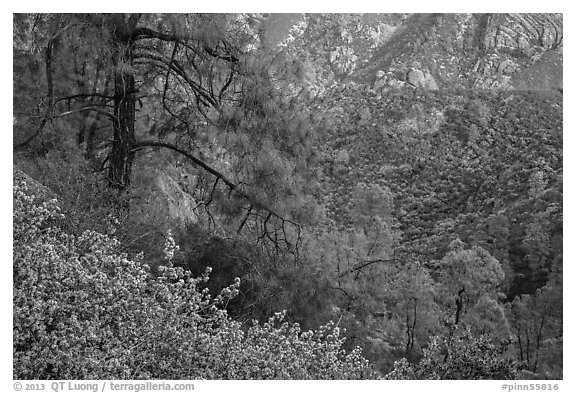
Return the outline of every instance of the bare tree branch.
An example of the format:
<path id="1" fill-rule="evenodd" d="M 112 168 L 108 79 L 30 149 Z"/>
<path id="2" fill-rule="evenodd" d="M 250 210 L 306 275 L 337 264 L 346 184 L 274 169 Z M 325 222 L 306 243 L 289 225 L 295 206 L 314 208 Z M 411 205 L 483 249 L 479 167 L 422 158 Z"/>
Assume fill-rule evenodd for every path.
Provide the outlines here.
<path id="1" fill-rule="evenodd" d="M 179 42 L 183 39 L 174 34 L 163 33 L 158 31 L 153 30 L 149 28 L 144 27 L 140 27 L 133 30 L 131 38 L 134 41 L 145 39 L 151 39 L 153 38 L 169 42 Z"/>
<path id="2" fill-rule="evenodd" d="M 191 87 L 194 92 L 213 107 L 216 109 L 218 108 L 218 103 L 211 97 L 210 93 L 191 78 L 187 73 L 184 68 L 177 60 L 173 59 L 167 59 L 159 55 L 148 53 L 139 52 L 134 54 L 134 58 L 136 59 L 140 58 L 147 59 L 159 62 L 163 64 L 185 80 L 187 84 Z"/>
<path id="3" fill-rule="evenodd" d="M 70 115 L 87 111 L 93 111 L 99 113 L 108 117 L 114 120 L 115 116 L 111 113 L 101 109 L 102 108 L 96 107 L 86 107 L 82 108 L 76 109 L 61 113 L 59 115 L 51 117 L 51 119 L 54 119 Z"/>
<path id="4" fill-rule="evenodd" d="M 236 63 L 240 61 L 239 60 L 238 58 L 231 54 L 229 50 L 226 51 L 226 53 L 221 53 L 216 50 L 213 49 L 206 45 L 204 45 L 203 48 L 209 55 L 219 59 L 225 60 L 232 63 Z"/>
<path id="5" fill-rule="evenodd" d="M 57 100 L 56 100 L 54 104 L 56 104 L 62 101 L 70 101 L 74 99 L 80 99 L 94 97 L 98 97 L 107 100 L 113 100 L 114 98 L 113 96 L 105 95 L 106 94 L 92 93 L 87 93 L 85 94 L 77 94 L 69 96 L 62 97 Z"/>
<path id="6" fill-rule="evenodd" d="M 393 258 L 391 259 L 378 259 L 363 261 L 356 264 L 349 269 L 343 272 L 338 275 L 338 278 L 341 278 L 349 274 L 354 272 L 358 272 L 362 269 L 372 265 L 375 264 L 379 263 L 394 262 L 399 261 L 399 259 Z"/>
<path id="7" fill-rule="evenodd" d="M 270 217 L 274 217 L 278 219 L 282 222 L 286 222 L 295 226 L 299 229 L 300 225 L 297 223 L 282 216 L 271 208 L 258 201 L 240 189 L 238 185 L 228 179 L 224 174 L 210 166 L 190 153 L 174 145 L 167 143 L 155 141 L 141 141 L 134 144 L 134 149 L 138 150 L 144 147 L 159 147 L 168 149 L 179 153 L 191 160 L 195 164 L 219 179 L 229 188 L 230 192 L 250 203 L 250 205 L 254 208 L 263 210 L 269 213 L 266 222 L 268 221 Z M 285 239 L 287 244 L 289 244 Z"/>

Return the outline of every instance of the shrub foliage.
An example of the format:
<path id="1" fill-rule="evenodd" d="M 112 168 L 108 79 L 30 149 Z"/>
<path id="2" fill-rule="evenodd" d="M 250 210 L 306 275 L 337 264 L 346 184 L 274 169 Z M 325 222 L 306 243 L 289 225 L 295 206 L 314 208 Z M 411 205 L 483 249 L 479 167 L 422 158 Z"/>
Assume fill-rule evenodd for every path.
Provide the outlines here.
<path id="1" fill-rule="evenodd" d="M 79 235 L 67 234 L 59 225 L 62 217 L 56 199 L 40 198 L 30 191 L 29 180 L 21 173 L 15 171 L 13 191 L 14 207 L 13 326 L 14 362 L 13 375 L 15 379 L 306 379 L 357 379 L 373 377 L 373 371 L 358 349 L 345 351 L 338 327 L 333 322 L 314 331 L 302 332 L 298 325 L 284 322 L 284 313 L 276 313 L 264 324 L 255 321 L 248 328 L 229 317 L 225 308 L 228 301 L 238 293 L 239 279 L 216 296 L 197 288 L 208 279 L 209 269 L 200 277 L 192 277 L 190 272 L 171 265 L 177 247 L 169 236 L 165 246 L 166 265 L 160 267 L 159 274 L 152 274 L 142 255 L 132 259 L 118 251 L 120 243 L 115 239 L 94 231 L 86 231 Z"/>

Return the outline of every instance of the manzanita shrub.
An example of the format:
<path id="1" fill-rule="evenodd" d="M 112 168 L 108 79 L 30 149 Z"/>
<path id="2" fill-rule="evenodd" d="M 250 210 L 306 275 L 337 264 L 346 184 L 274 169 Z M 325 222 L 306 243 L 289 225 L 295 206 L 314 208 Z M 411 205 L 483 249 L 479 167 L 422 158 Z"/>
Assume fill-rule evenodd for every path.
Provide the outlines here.
<path id="1" fill-rule="evenodd" d="M 31 192 L 30 179 L 15 170 L 13 190 L 14 211 L 13 216 L 13 379 L 345 379 L 375 378 L 376 374 L 359 349 L 345 351 L 338 327 L 331 323 L 314 331 L 302 332 L 297 324 L 283 322 L 284 313 L 276 313 L 264 325 L 256 321 L 248 328 L 227 316 L 226 303 L 238 293 L 239 279 L 215 297 L 198 287 L 208 279 L 209 269 L 200 277 L 192 277 L 189 271 L 173 267 L 171 262 L 177 247 L 169 235 L 165 247 L 166 263 L 157 274 L 152 274 L 142 255 L 132 259 L 119 251 L 120 245 L 116 239 L 94 231 L 77 234 L 65 233 L 58 224 L 62 217 L 56 200 L 38 196 Z"/>
<path id="2" fill-rule="evenodd" d="M 395 362 L 394 370 L 386 375 L 386 379 L 393 380 L 420 380 L 424 379 L 437 380 L 474 380 L 493 379 L 510 380 L 519 378 L 519 365 L 508 353 L 508 343 L 504 341 L 496 341 L 487 334 L 475 335 L 468 326 L 450 334 L 433 337 L 429 345 L 424 351 L 424 357 L 417 363 L 411 364 L 405 358 Z"/>

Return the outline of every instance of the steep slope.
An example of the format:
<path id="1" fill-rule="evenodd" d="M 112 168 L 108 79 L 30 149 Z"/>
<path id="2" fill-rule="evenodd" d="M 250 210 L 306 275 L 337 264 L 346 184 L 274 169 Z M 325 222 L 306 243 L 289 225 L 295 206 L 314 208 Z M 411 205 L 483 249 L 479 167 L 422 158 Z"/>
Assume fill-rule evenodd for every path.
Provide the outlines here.
<path id="1" fill-rule="evenodd" d="M 264 17 L 261 29 L 261 40 L 267 45 L 276 43 L 297 54 L 302 61 L 313 63 L 318 73 L 325 74 L 325 78 L 320 82 L 326 85 L 351 82 L 369 86 L 388 87 L 419 86 L 418 79 L 427 79 L 427 88 L 488 88 L 549 90 L 562 88 L 563 23 L 562 14 L 364 14 L 360 15 L 338 14 L 271 14 Z"/>
<path id="2" fill-rule="evenodd" d="M 306 15 L 290 32 L 287 47 L 315 69 L 314 83 L 323 84 L 311 106 L 317 114 L 316 129 L 326 136 L 319 147 L 324 185 L 329 192 L 324 200 L 329 218 L 342 228 L 352 225 L 354 212 L 351 202 L 357 184 L 375 184 L 392 190 L 396 205 L 395 215 L 402 237 L 396 253 L 409 260 L 431 261 L 444 255 L 451 240 L 455 238 L 484 247 L 500 260 L 508 271 L 506 293 L 511 298 L 520 293 L 530 293 L 545 283 L 549 273 L 561 261 L 562 217 L 562 56 L 562 14 L 376 14 L 372 15 Z M 541 254 L 531 244 L 540 244 Z"/>
<path id="3" fill-rule="evenodd" d="M 411 70 L 418 70 L 434 79 L 439 88 L 466 88 L 547 89 L 562 88 L 562 15 L 552 14 L 415 14 L 408 17 L 395 31 L 388 41 L 374 51 L 368 65 L 354 72 L 350 78 L 361 83 L 374 83 L 379 72 L 396 77 L 391 82 L 410 82 L 408 77 Z M 538 78 L 543 75 L 542 68 L 554 77 Z"/>

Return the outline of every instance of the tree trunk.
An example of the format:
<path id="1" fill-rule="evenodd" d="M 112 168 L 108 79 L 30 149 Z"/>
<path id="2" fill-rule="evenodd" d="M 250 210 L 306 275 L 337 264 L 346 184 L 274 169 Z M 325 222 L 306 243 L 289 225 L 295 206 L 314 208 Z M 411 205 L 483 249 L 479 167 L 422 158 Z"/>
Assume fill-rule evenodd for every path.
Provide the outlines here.
<path id="1" fill-rule="evenodd" d="M 115 86 L 114 105 L 114 115 L 115 117 L 113 126 L 114 134 L 112 149 L 109 158 L 109 170 L 108 179 L 111 186 L 120 190 L 126 189 L 130 182 L 130 177 L 134 154 L 133 149 L 135 141 L 135 133 L 134 126 L 135 114 L 134 77 L 123 72 L 115 72 L 114 82 Z"/>
<path id="2" fill-rule="evenodd" d="M 458 298 L 456 300 L 456 308 L 455 321 L 455 325 L 458 325 L 462 311 L 463 311 L 463 295 L 465 292 L 465 287 L 463 287 L 459 290 L 458 294 Z"/>
<path id="3" fill-rule="evenodd" d="M 136 26 L 138 17 L 133 15 L 127 20 L 124 15 L 115 14 L 112 18 L 113 44 L 115 49 L 113 57 L 114 71 L 114 122 L 113 126 L 114 134 L 112 148 L 109 156 L 108 179 L 110 186 L 121 191 L 129 186 L 132 166 L 134 157 L 135 133 L 135 84 L 133 68 L 133 48 L 132 33 Z"/>

